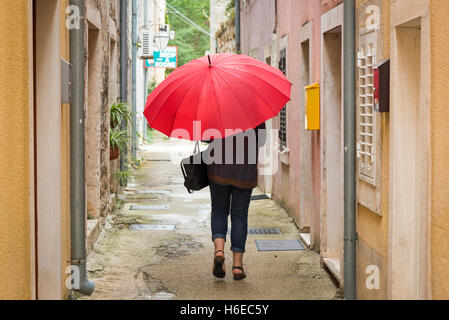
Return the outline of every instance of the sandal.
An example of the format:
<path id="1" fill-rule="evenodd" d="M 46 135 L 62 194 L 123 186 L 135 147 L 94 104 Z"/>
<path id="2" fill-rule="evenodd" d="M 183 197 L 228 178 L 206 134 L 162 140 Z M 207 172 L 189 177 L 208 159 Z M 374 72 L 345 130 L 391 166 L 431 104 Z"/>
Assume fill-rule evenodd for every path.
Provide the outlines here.
<path id="1" fill-rule="evenodd" d="M 225 262 L 225 258 L 221 256 L 215 256 L 214 258 L 214 264 L 213 275 L 218 278 L 224 278 L 226 274 L 223 268 L 224 262 Z M 222 250 L 217 250 L 215 253 L 215 255 L 219 252 L 222 252 L 224 255 L 224 251 Z"/>
<path id="2" fill-rule="evenodd" d="M 232 270 L 237 269 L 238 269 L 244 272 L 240 273 L 237 274 L 233 273 L 233 276 L 234 280 L 241 280 L 247 277 L 246 276 L 246 275 L 244 271 L 243 267 L 233 266 Z"/>

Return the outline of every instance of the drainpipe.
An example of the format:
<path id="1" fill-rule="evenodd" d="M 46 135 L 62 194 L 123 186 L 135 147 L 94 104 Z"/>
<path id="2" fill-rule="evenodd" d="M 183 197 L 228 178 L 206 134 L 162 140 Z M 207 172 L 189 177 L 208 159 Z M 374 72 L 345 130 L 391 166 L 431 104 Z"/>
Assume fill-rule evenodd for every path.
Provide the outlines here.
<path id="1" fill-rule="evenodd" d="M 85 4 L 85 0 L 70 0 L 70 4 L 78 7 L 80 11 L 80 29 L 70 29 L 70 58 L 72 65 L 72 99 L 70 111 L 70 151 L 71 155 L 70 168 L 70 177 L 71 241 L 71 265 L 78 268 L 79 276 L 79 284 L 74 283 L 74 290 L 83 294 L 90 295 L 93 293 L 95 286 L 93 282 L 88 280 L 86 273 L 86 244 L 85 221 L 86 217 L 85 194 L 85 152 L 84 119 L 84 78 L 85 56 L 84 30 Z"/>
<path id="2" fill-rule="evenodd" d="M 239 0 L 235 0 L 235 30 L 236 36 L 235 34 L 236 42 L 236 53 L 239 54 L 241 53 L 240 42 L 240 2 Z"/>
<path id="3" fill-rule="evenodd" d="M 133 158 L 136 159 L 137 157 L 137 137 L 136 130 L 137 126 L 136 111 L 136 95 L 137 61 L 137 44 L 138 40 L 137 33 L 137 0 L 132 0 L 132 126 L 131 131 L 132 129 L 131 135 L 132 139 L 131 146 L 131 153 Z"/>
<path id="4" fill-rule="evenodd" d="M 355 13 L 355 0 L 345 0 L 344 3 L 344 142 L 345 146 L 344 151 L 344 251 L 344 298 L 347 300 L 356 300 L 356 243 L 357 239 L 356 226 L 356 114 L 355 91 Z"/>
<path id="5" fill-rule="evenodd" d="M 126 103 L 128 102 L 128 38 L 127 15 L 127 0 L 120 0 L 120 98 L 121 102 Z M 126 149 L 123 151 L 124 155 L 120 157 L 120 171 L 126 171 L 127 164 L 126 161 L 127 150 Z M 125 130 L 127 127 L 127 123 L 122 122 L 121 126 L 121 130 Z"/>
<path id="6" fill-rule="evenodd" d="M 143 91 L 144 98 L 143 100 L 145 104 L 147 99 L 148 89 L 148 71 L 146 67 L 145 66 L 145 59 L 143 64 L 144 80 L 144 93 Z M 144 1 L 144 27 L 147 31 L 148 27 L 148 1 Z M 143 117 L 143 135 L 144 139 L 147 139 L 147 128 L 148 124 L 146 118 L 147 117 Z"/>

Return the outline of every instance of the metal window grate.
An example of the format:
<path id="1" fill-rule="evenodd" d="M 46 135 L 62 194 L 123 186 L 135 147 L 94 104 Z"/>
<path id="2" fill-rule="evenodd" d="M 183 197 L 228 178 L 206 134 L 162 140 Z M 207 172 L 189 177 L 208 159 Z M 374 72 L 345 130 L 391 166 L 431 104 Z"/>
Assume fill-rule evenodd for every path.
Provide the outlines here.
<path id="1" fill-rule="evenodd" d="M 284 106 L 280 112 L 279 117 L 280 115 L 280 128 L 279 133 L 280 147 L 281 151 L 287 147 L 287 113 L 286 106 Z M 280 52 L 279 63 L 279 68 L 284 74 L 285 75 L 287 74 L 286 55 L 286 49 L 282 49 Z"/>
<path id="2" fill-rule="evenodd" d="M 357 142 L 359 164 L 358 169 L 359 177 L 375 186 L 376 172 L 376 116 L 374 106 L 374 74 L 373 70 L 376 63 L 376 31 L 371 31 L 360 34 L 358 57 L 358 74 L 359 78 L 358 93 L 358 131 Z"/>

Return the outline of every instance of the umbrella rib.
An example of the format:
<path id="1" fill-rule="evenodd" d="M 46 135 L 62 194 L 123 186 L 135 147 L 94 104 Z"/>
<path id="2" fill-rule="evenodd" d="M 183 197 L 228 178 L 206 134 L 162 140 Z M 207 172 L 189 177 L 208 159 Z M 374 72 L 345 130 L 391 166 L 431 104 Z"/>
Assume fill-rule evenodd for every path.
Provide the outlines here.
<path id="1" fill-rule="evenodd" d="M 170 127 L 171 127 L 171 133 L 173 130 L 173 126 L 179 113 L 179 111 L 181 108 L 183 102 L 185 98 L 191 91 L 194 86 L 195 86 L 196 82 L 195 81 L 191 81 L 193 82 L 191 86 L 184 95 L 182 99 L 178 105 L 180 105 L 179 106 L 176 111 L 174 118 Z M 207 72 L 207 68 L 205 72 L 204 70 L 203 73 L 202 72 L 201 77 Z M 194 120 L 195 122 L 195 119 Z"/>
<path id="2" fill-rule="evenodd" d="M 231 68 L 224 66 L 220 66 L 221 69 L 225 69 L 234 70 L 239 71 L 237 72 L 247 73 L 255 77 L 256 77 L 264 82 L 268 85 L 275 89 L 275 90 L 279 92 L 285 97 L 289 99 L 290 99 L 290 97 L 286 95 L 270 83 L 268 82 L 264 79 L 256 75 L 255 75 L 248 71 L 239 69 Z M 278 78 L 279 78 L 284 81 L 289 81 L 287 80 L 286 80 L 278 76 Z M 224 70 L 224 72 L 230 73 L 228 72 Z M 276 76 L 278 75 L 273 74 Z M 263 68 L 262 70 L 264 70 Z M 233 73 L 232 75 L 234 75 Z M 291 86 L 291 83 L 290 84 Z"/>
<path id="3" fill-rule="evenodd" d="M 245 110 L 242 106 L 240 98 L 238 97 L 232 89 L 232 88 L 224 78 L 217 72 L 216 74 L 220 77 L 230 90 L 234 96 L 240 103 L 241 108 L 247 119 L 249 124 L 251 122 L 246 111 Z"/>
<path id="4" fill-rule="evenodd" d="M 217 111 L 220 119 L 220 123 L 222 127 L 223 134 L 225 130 L 225 129 L 223 120 L 220 109 L 220 101 L 217 96 L 217 94 L 215 80 L 211 76 L 213 84 L 212 87 L 214 91 L 214 96 L 216 97 L 217 107 Z M 217 72 L 213 69 L 212 71 L 215 73 Z"/>
<path id="5" fill-rule="evenodd" d="M 272 105 L 268 104 L 264 97 L 260 95 L 258 91 L 253 88 L 249 83 L 243 81 L 242 78 L 239 77 L 229 72 L 223 70 L 223 72 L 224 72 L 230 75 L 239 79 L 251 88 L 253 89 L 253 90 L 271 110 L 274 114 L 276 111 L 270 106 Z"/>
<path id="6" fill-rule="evenodd" d="M 192 77 L 188 77 L 178 85 L 176 89 L 175 88 L 171 94 L 164 100 L 159 109 L 156 113 L 156 114 L 151 122 L 152 123 L 149 123 L 150 126 L 155 122 L 159 115 L 161 110 L 163 109 L 163 107 L 167 101 L 168 100 L 170 99 L 181 86 L 192 78 L 194 78 L 194 76 L 190 76 Z M 193 83 L 195 83 L 194 81 Z"/>
<path id="7" fill-rule="evenodd" d="M 200 105 L 198 105 L 195 112 L 194 121 L 197 121 L 199 106 Z M 208 74 L 208 79 L 205 83 L 209 86 L 210 86 L 210 71 Z M 210 91 L 208 90 L 207 90 L 208 92 Z M 204 83 L 203 86 L 204 88 Z"/>

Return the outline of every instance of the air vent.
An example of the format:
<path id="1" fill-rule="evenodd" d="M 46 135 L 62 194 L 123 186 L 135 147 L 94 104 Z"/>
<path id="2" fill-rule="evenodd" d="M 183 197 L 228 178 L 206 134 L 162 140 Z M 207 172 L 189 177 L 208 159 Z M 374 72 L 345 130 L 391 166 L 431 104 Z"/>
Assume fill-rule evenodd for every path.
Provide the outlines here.
<path id="1" fill-rule="evenodd" d="M 140 59 L 152 59 L 154 56 L 153 35 L 148 31 L 146 30 L 142 32 L 141 37 L 141 50 Z"/>

